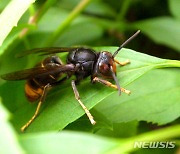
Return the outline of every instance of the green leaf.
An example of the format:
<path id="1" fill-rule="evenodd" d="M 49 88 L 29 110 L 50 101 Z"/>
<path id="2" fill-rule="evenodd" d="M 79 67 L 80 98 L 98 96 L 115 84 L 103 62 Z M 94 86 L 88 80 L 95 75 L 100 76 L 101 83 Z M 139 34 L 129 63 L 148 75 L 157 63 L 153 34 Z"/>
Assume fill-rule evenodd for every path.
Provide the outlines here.
<path id="1" fill-rule="evenodd" d="M 97 1 L 92 1 L 92 3 L 84 10 L 87 12 L 91 14 L 92 14 L 104 17 L 115 17 L 116 13 L 114 9 L 115 8 L 110 7 L 109 5 L 104 2 L 100 0 L 95 0 Z"/>
<path id="2" fill-rule="evenodd" d="M 27 131 L 31 132 L 53 130 L 61 130 L 69 124 L 76 120 L 84 114 L 84 110 L 80 106 L 76 100 L 75 100 L 73 92 L 71 87 L 70 80 L 67 80 L 66 82 L 59 86 L 49 93 L 48 97 L 44 103 L 41 112 L 32 124 Z M 150 56 L 127 49 L 123 49 L 117 57 L 117 59 L 123 61 L 127 59 L 131 59 L 131 64 L 124 67 L 118 67 L 117 72 L 118 79 L 120 80 L 120 84 L 124 87 L 132 82 L 141 76 L 145 73 L 154 68 L 169 67 L 179 67 L 180 63 L 177 61 L 164 60 L 162 59 Z M 91 84 L 89 78 L 81 83 L 78 87 L 80 94 L 82 100 L 86 106 L 90 109 L 103 100 L 107 97 L 117 92 L 110 88 L 107 88 L 102 85 L 98 84 Z M 12 101 L 15 103 L 9 102 L 5 103 L 10 104 L 13 109 L 13 104 L 20 104 L 17 110 L 13 111 L 14 115 L 13 122 L 17 129 L 19 130 L 21 126 L 27 122 L 31 117 L 35 113 L 36 105 L 29 104 L 25 103 L 28 102 L 21 97 L 17 98 Z M 98 47 L 96 51 L 108 50 L 113 52 L 118 48 L 112 47 Z M 10 89 L 16 93 L 18 87 L 22 86 L 22 82 L 13 82 L 15 89 Z M 6 99 L 7 95 L 3 94 L 3 99 Z M 117 101 L 121 100 L 121 97 L 118 97 Z M 96 115 L 94 115 L 94 116 L 96 120 Z M 115 103 L 114 101 L 110 103 Z"/>
<path id="3" fill-rule="evenodd" d="M 104 2 L 100 0 L 95 0 L 97 1 L 92 1 L 89 5 L 84 11 L 85 12 L 89 14 L 98 15 L 98 16 L 107 17 L 115 17 L 115 13 L 116 15 L 114 8 L 112 9 L 109 5 Z M 77 0 L 61 0 L 59 3 L 59 7 L 61 8 L 65 8 L 71 10 L 77 5 L 79 1 Z"/>
<path id="4" fill-rule="evenodd" d="M 171 10 L 172 15 L 175 15 L 173 16 L 179 19 L 180 19 L 180 8 L 179 10 L 180 6 L 180 1 L 178 0 L 168 0 L 169 4 L 170 12 Z"/>
<path id="5" fill-rule="evenodd" d="M 77 154 L 81 153 L 94 154 L 104 153 L 115 154 L 119 153 L 118 154 L 130 152 L 138 150 L 137 148 L 134 148 L 134 143 L 137 141 L 146 141 L 146 144 L 149 140 L 150 142 L 157 141 L 161 141 L 174 138 L 180 136 L 180 125 L 175 125 L 177 126 L 171 126 L 171 127 L 153 131 L 139 135 L 135 137 L 123 139 L 117 139 L 101 137 L 92 134 L 64 131 L 60 133 L 53 133 L 49 132 L 47 133 L 31 134 L 21 135 L 20 137 L 20 141 L 23 147 L 26 151 L 28 153 L 41 153 L 45 154 L 54 153 L 72 153 Z M 33 144 L 33 149 L 32 146 L 32 142 Z"/>
<path id="6" fill-rule="evenodd" d="M 19 38 L 19 33 L 20 33 L 22 29 L 27 28 L 32 29 L 35 27 L 31 25 L 22 24 L 24 25 L 17 26 L 19 27 L 14 27 L 8 36 L 8 38 L 7 36 L 3 43 L 0 47 L 0 55 L 4 53 L 9 46 Z"/>
<path id="7" fill-rule="evenodd" d="M 83 16 L 80 16 L 76 19 L 75 19 L 73 23 L 67 28 L 65 30 L 62 34 L 58 36 L 57 40 L 55 41 L 54 46 L 64 46 L 79 45 L 83 45 L 88 43 L 89 42 L 95 41 L 101 38 L 103 34 L 103 28 L 97 23 L 93 21 L 89 18 L 87 18 Z M 48 11 L 42 18 L 38 24 L 38 29 L 31 34 L 29 38 L 32 49 L 34 45 L 35 48 L 39 47 L 46 46 L 45 43 L 50 35 L 54 32 L 61 23 L 65 20 L 68 15 L 68 12 L 64 10 L 57 8 L 52 8 L 48 10 Z M 91 29 L 88 32 L 87 29 Z"/>
<path id="8" fill-rule="evenodd" d="M 118 144 L 111 139 L 106 139 L 88 134 L 75 132 L 69 132 L 64 131 L 63 133 L 58 133 L 60 134 L 54 133 L 49 133 L 43 134 L 43 133 L 31 135 L 23 135 L 21 138 L 21 143 L 24 149 L 26 149 L 27 153 L 41 153 L 45 154 L 54 153 L 71 153 L 78 154 L 83 153 L 96 154 L 103 153 L 109 150 Z M 32 142 L 33 144 L 33 149 L 32 146 Z"/>
<path id="9" fill-rule="evenodd" d="M 118 138 L 125 138 L 133 136 L 135 136 L 137 133 L 138 122 L 136 121 L 130 121 L 132 122 L 118 123 L 113 123 L 113 125 L 112 129 L 109 129 L 105 127 L 103 127 L 96 132 L 95 131 L 96 136 L 97 134 L 99 135 L 111 137 Z M 104 117 L 108 119 L 110 119 L 105 115 Z M 104 115 L 101 110 L 100 112 Z M 104 121 L 104 120 L 105 119 L 101 120 Z M 113 120 L 108 120 L 111 121 Z"/>
<path id="10" fill-rule="evenodd" d="M 15 154 L 19 154 L 23 153 L 23 150 L 19 144 L 18 141 L 16 134 L 12 128 L 12 126 L 8 123 L 9 115 L 9 114 L 6 109 L 2 106 L 1 101 L 0 99 L 0 153 L 4 154 L 8 154 L 12 153 Z"/>
<path id="11" fill-rule="evenodd" d="M 28 0 L 24 1 L 18 0 L 12 0 L 14 1 L 10 1 L 8 5 L 3 11 L 0 15 L 0 46 L 1 46 L 3 42 L 14 26 L 17 26 L 17 24 L 19 20 L 21 17 L 31 4 L 35 2 L 35 0 Z"/>
<path id="12" fill-rule="evenodd" d="M 38 24 L 38 32 L 51 32 L 57 29 L 58 28 L 58 24 L 59 26 L 68 15 L 68 12 L 64 10 L 54 7 L 51 7 L 42 17 Z"/>
<path id="13" fill-rule="evenodd" d="M 150 143 L 154 141 L 169 141 L 169 139 L 173 139 L 172 138 L 180 135 L 180 125 L 175 125 L 177 126 L 173 126 L 158 130 L 154 131 L 151 131 L 147 133 L 141 134 L 139 135 L 125 140 L 125 142 L 122 142 L 122 140 L 120 140 L 119 145 L 110 151 L 111 154 L 122 153 L 127 152 L 131 152 L 137 150 L 137 148 L 134 148 L 134 143 L 138 141 L 141 141 L 145 143 Z M 176 145 L 176 142 L 175 143 Z"/>
<path id="14" fill-rule="evenodd" d="M 106 99 L 95 107 L 101 113 L 108 119 L 112 122 L 128 122 L 134 120 L 142 121 L 140 120 L 161 124 L 166 124 L 171 122 L 176 119 L 180 116 L 180 111 L 179 113 L 180 105 L 179 103 L 180 97 L 179 93 L 180 89 L 180 73 L 178 69 L 167 69 L 163 70 L 159 69 L 148 73 L 141 78 L 136 81 L 127 88 L 133 91 L 130 97 L 122 96 L 118 102 L 118 96 L 114 94 Z"/>
<path id="15" fill-rule="evenodd" d="M 52 34 L 47 41 L 46 44 L 48 46 L 52 45 L 56 40 L 64 31 L 72 22 L 87 6 L 92 0 L 83 0 L 81 1 L 80 1 L 76 7 L 71 11 L 65 19 Z"/>
<path id="16" fill-rule="evenodd" d="M 74 45 L 81 44 L 86 44 L 86 43 L 91 41 L 98 40 L 98 38 L 101 38 L 103 34 L 103 31 L 101 27 L 96 24 L 92 23 L 91 21 L 87 21 L 85 24 L 84 22 L 78 23 L 76 24 L 67 29 L 57 40 L 55 44 L 57 47 L 60 43 L 62 47 L 63 46 L 69 46 L 76 44 Z M 87 31 L 87 29 L 90 29 L 90 31 Z M 79 37 L 74 37 L 77 36 Z"/>
<path id="17" fill-rule="evenodd" d="M 85 115 L 80 118 L 67 126 L 67 127 L 64 128 L 64 130 L 69 130 L 85 132 L 92 132 L 97 134 L 97 132 L 103 128 L 104 129 L 112 131 L 113 129 L 112 121 L 111 123 L 101 112 L 97 112 L 97 111 L 93 109 L 92 111 L 91 109 L 91 114 L 94 115 L 96 115 L 96 123 L 97 121 L 96 125 L 93 126 L 93 125 L 89 123 L 89 120 L 87 120 L 87 116 Z M 100 134 L 99 132 L 98 134 Z"/>
<path id="18" fill-rule="evenodd" d="M 169 47 L 173 48 L 179 52 L 180 52 L 180 32 L 180 21 L 169 17 L 158 17 L 160 18 L 148 19 L 143 21 L 135 22 L 132 26 L 138 29 L 139 29 L 145 34 L 157 43 L 162 44 Z"/>
<path id="19" fill-rule="evenodd" d="M 0 7 L 0 13 L 2 11 L 9 2 L 11 0 L 1 0 Z"/>

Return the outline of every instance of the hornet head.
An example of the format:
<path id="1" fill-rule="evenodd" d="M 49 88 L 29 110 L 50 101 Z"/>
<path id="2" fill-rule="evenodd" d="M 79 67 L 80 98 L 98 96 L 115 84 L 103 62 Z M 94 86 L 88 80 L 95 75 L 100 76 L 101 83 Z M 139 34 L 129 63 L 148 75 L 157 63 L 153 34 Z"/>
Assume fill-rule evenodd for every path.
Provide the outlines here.
<path id="1" fill-rule="evenodd" d="M 95 74 L 98 76 L 102 76 L 104 78 L 113 78 L 113 79 L 115 82 L 117 86 L 119 92 L 119 96 L 121 94 L 121 90 L 120 85 L 117 78 L 116 73 L 116 63 L 114 59 L 120 50 L 128 43 L 137 36 L 140 32 L 140 30 L 139 30 L 127 40 L 112 54 L 111 53 L 107 51 L 103 51 L 99 53 L 98 59 L 95 67 L 95 71 L 94 75 Z"/>

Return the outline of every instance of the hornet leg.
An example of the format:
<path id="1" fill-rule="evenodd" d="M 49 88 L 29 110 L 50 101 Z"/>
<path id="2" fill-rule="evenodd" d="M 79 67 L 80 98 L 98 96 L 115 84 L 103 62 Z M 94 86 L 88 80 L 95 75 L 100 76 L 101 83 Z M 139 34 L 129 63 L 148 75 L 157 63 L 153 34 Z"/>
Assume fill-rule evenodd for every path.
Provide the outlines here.
<path id="1" fill-rule="evenodd" d="M 123 62 L 117 61 L 119 60 L 114 59 L 114 61 L 118 64 L 122 66 L 124 66 L 130 63 L 130 60 L 127 60 Z"/>
<path id="2" fill-rule="evenodd" d="M 37 116 L 40 110 L 40 108 L 46 96 L 48 91 L 51 86 L 52 85 L 48 84 L 44 87 L 43 92 L 43 93 L 39 101 L 38 105 L 34 114 L 30 120 L 22 127 L 21 128 L 22 133 L 34 120 Z"/>
<path id="3" fill-rule="evenodd" d="M 74 80 L 73 79 L 71 83 L 75 96 L 76 99 L 84 110 L 90 121 L 92 125 L 95 125 L 96 123 L 93 118 L 93 117 L 89 111 L 83 103 L 81 102 L 79 92 L 78 91 Z"/>
<path id="4" fill-rule="evenodd" d="M 117 86 L 106 80 L 101 79 L 97 77 L 94 77 L 93 80 L 93 82 L 98 82 L 112 88 L 117 89 L 118 89 Z M 120 88 L 122 92 L 123 92 L 129 95 L 131 92 L 130 91 L 123 88 Z"/>

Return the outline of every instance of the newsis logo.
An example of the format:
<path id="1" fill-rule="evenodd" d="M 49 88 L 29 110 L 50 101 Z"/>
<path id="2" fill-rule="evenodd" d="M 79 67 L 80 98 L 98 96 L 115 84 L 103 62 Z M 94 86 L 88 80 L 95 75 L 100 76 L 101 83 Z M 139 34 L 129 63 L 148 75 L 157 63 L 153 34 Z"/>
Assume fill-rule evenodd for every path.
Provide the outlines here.
<path id="1" fill-rule="evenodd" d="M 167 142 L 164 141 L 164 142 L 159 141 L 161 142 L 157 141 L 151 142 L 137 141 L 135 141 L 137 142 L 134 142 L 134 148 L 145 148 L 143 149 L 148 148 L 152 149 L 159 148 L 169 148 L 170 149 L 175 148 L 175 142 L 170 141 L 172 142 L 165 141 Z"/>

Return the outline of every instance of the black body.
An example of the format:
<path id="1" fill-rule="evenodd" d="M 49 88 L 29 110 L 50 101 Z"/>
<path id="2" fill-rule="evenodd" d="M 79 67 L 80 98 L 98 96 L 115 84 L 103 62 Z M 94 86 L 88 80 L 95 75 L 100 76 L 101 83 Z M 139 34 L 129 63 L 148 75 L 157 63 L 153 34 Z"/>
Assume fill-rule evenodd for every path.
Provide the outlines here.
<path id="1" fill-rule="evenodd" d="M 76 69 L 74 73 L 74 74 L 76 77 L 76 83 L 77 83 L 81 80 L 87 77 L 88 76 L 90 76 L 93 72 L 94 66 L 96 63 L 97 59 L 97 55 L 94 50 L 91 49 L 79 48 L 69 53 L 67 57 L 67 63 L 70 64 L 74 64 Z"/>

